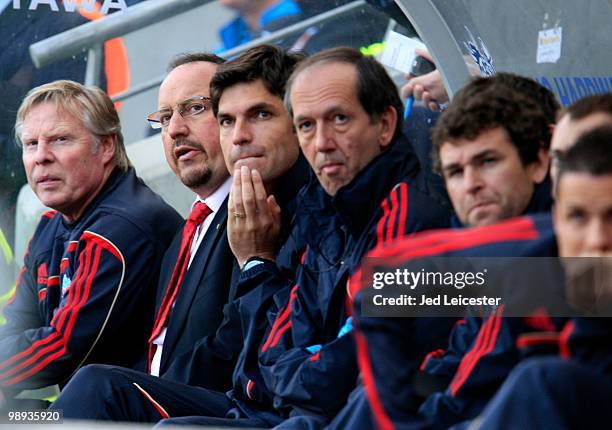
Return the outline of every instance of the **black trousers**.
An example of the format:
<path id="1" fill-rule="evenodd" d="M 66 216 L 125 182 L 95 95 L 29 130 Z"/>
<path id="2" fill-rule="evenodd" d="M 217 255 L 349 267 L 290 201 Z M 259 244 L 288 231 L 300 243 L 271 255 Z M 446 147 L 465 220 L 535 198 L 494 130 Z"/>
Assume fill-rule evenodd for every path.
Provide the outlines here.
<path id="1" fill-rule="evenodd" d="M 271 427 L 266 422 L 257 418 L 249 418 L 243 415 L 229 397 L 223 393 L 170 381 L 141 372 L 115 366 L 101 365 L 88 365 L 79 370 L 62 391 L 56 401 L 51 405 L 49 409 L 63 409 L 64 419 L 95 420 L 104 420 L 155 423 L 163 419 L 180 417 L 215 418 L 214 422 L 218 425 L 226 420 L 228 425 L 239 426 L 246 423 L 251 427 Z"/>

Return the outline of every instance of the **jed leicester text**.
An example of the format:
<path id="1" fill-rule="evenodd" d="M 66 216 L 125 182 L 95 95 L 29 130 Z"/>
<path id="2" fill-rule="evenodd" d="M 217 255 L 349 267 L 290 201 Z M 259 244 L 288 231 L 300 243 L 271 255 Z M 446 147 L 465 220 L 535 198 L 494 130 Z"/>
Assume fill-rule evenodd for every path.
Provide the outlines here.
<path id="1" fill-rule="evenodd" d="M 499 306 L 502 299 L 498 297 L 497 298 L 484 296 L 478 297 L 464 297 L 460 295 L 456 296 L 446 295 L 439 295 L 432 297 L 425 295 L 418 297 L 403 294 L 398 297 L 385 297 L 382 295 L 375 295 L 373 298 L 374 305 L 379 306 Z"/>

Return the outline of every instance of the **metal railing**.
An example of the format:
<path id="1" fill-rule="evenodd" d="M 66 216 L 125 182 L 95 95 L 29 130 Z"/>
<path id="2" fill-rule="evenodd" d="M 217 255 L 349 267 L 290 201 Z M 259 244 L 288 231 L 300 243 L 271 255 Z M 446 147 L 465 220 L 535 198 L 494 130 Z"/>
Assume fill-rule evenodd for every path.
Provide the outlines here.
<path id="1" fill-rule="evenodd" d="M 90 22 L 58 34 L 36 43 L 30 45 L 30 55 L 35 66 L 40 68 L 88 50 L 88 56 L 85 80 L 86 85 L 97 85 L 102 65 L 102 45 L 107 40 L 127 34 L 210 2 L 213 0 L 149 0 L 149 1 L 135 5 L 119 13 L 112 14 L 100 20 Z M 223 56 L 229 58 L 260 44 L 274 42 L 290 35 L 307 29 L 312 26 L 357 9 L 366 5 L 366 0 L 357 0 L 286 27 L 224 52 Z M 113 101 L 122 101 L 156 87 L 163 81 L 164 74 L 136 85 L 129 89 L 112 97 Z"/>
<path id="2" fill-rule="evenodd" d="M 310 27 L 335 17 L 349 12 L 365 5 L 365 0 L 358 0 L 347 4 L 286 27 L 278 30 L 268 35 L 263 36 L 241 45 L 223 52 L 223 57 L 230 58 L 239 54 L 251 48 L 261 44 L 271 43 L 278 40 L 295 33 L 306 30 Z M 162 75 L 146 81 L 112 97 L 113 101 L 121 101 L 156 87 L 160 85 L 166 75 Z"/>
<path id="3" fill-rule="evenodd" d="M 150 0 L 130 7 L 121 12 L 109 15 L 102 19 L 90 22 L 58 34 L 30 45 L 29 51 L 34 65 L 38 68 L 45 66 L 88 50 L 88 63 L 85 84 L 95 84 L 100 72 L 102 45 L 105 41 L 121 36 L 175 16 L 210 2 L 214 0 Z"/>

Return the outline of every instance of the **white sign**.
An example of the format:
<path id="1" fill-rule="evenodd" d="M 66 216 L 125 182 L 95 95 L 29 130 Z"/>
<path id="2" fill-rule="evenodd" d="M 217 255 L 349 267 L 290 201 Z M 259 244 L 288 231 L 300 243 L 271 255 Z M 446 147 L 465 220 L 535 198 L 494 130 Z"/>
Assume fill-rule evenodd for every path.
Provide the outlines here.
<path id="1" fill-rule="evenodd" d="M 380 59 L 381 63 L 387 66 L 395 69 L 407 74 L 410 71 L 412 63 L 415 57 L 415 49 L 418 48 L 426 49 L 426 46 L 421 42 L 415 39 L 403 35 L 393 31 L 390 31 L 387 35 L 384 42 L 384 50 Z"/>
<path id="2" fill-rule="evenodd" d="M 562 26 L 550 29 L 539 31 L 538 35 L 537 58 L 537 63 L 556 63 L 559 59 L 561 55 L 562 37 Z"/>

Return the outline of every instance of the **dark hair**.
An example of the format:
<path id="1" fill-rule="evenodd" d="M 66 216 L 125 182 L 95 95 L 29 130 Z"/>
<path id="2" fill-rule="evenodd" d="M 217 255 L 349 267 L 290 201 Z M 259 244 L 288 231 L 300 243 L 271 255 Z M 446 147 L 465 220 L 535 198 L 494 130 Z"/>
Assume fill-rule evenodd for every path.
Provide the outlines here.
<path id="1" fill-rule="evenodd" d="M 604 93 L 588 96 L 580 99 L 568 107 L 559 114 L 559 119 L 567 113 L 570 115 L 570 119 L 575 120 L 579 120 L 596 113 L 602 113 L 612 115 L 612 93 Z"/>
<path id="2" fill-rule="evenodd" d="M 215 116 L 218 112 L 219 101 L 225 89 L 239 83 L 247 83 L 261 80 L 268 91 L 283 100 L 286 83 L 294 68 L 305 56 L 295 53 L 290 53 L 280 48 L 270 45 L 261 45 L 250 49 L 237 57 L 221 65 L 213 77 L 210 84 L 212 109 Z"/>
<path id="3" fill-rule="evenodd" d="M 586 173 L 595 176 L 607 175 L 612 174 L 612 126 L 603 126 L 594 129 L 580 136 L 577 141 L 559 160 L 559 167 L 557 177 L 557 184 L 564 174 L 573 172 L 578 173 Z"/>
<path id="4" fill-rule="evenodd" d="M 557 116 L 560 109 L 560 105 L 552 91 L 539 83 L 534 79 L 507 72 L 499 72 L 490 78 L 534 100 L 538 106 L 542 109 L 550 124 L 555 124 Z"/>
<path id="5" fill-rule="evenodd" d="M 185 53 L 179 54 L 173 59 L 168 68 L 168 72 L 182 65 L 191 63 L 196 62 L 207 62 L 219 65 L 224 63 L 226 60 L 214 54 L 201 52 L 193 52 L 191 53 Z"/>
<path id="6" fill-rule="evenodd" d="M 474 139 L 484 132 L 500 127 L 507 132 L 511 141 L 517 149 L 521 162 L 525 166 L 537 161 L 540 148 L 548 148 L 550 144 L 551 134 L 550 126 L 551 122 L 537 101 L 533 98 L 519 92 L 495 77 L 478 78 L 468 84 L 456 94 L 450 106 L 440 117 L 433 131 L 433 163 L 436 170 L 440 170 L 439 152 L 442 145 L 448 142 L 452 143 L 462 139 Z"/>
<path id="7" fill-rule="evenodd" d="M 293 72 L 287 84 L 287 89 L 290 90 L 292 83 L 301 72 L 314 65 L 326 62 L 335 62 L 346 63 L 354 65 L 357 73 L 357 96 L 363 109 L 367 113 L 371 120 L 377 120 L 385 111 L 389 107 L 393 107 L 397 113 L 397 122 L 393 138 L 394 140 L 398 138 L 402 131 L 403 123 L 403 106 L 396 86 L 382 65 L 372 57 L 363 55 L 360 51 L 353 48 L 339 47 L 322 51 L 302 61 Z M 293 112 L 291 108 L 290 91 L 286 91 L 285 104 L 289 113 L 293 117 Z"/>

